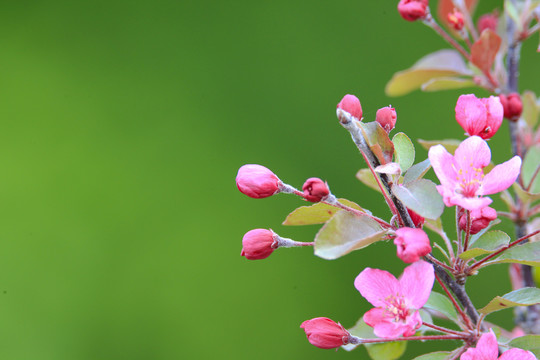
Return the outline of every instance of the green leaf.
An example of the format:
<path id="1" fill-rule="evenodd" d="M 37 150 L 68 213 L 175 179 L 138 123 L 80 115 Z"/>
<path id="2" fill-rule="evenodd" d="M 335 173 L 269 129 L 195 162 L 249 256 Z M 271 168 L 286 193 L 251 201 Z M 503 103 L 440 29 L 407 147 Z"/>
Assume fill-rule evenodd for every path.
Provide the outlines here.
<path id="1" fill-rule="evenodd" d="M 457 51 L 445 49 L 426 55 L 414 64 L 411 68 L 395 73 L 392 78 L 386 86 L 385 91 L 388 96 L 401 96 L 420 88 L 421 85 L 434 78 L 447 77 L 457 75 L 471 75 L 472 73 L 468 68 L 462 57 Z"/>
<path id="2" fill-rule="evenodd" d="M 502 222 L 501 221 L 501 220 L 497 218 L 489 223 L 487 227 L 478 232 L 478 233 L 471 236 L 470 243 L 471 246 L 475 244 L 476 241 L 494 226 Z"/>
<path id="3" fill-rule="evenodd" d="M 525 188 L 530 188 L 529 193 L 540 193 L 540 146 L 537 145 L 529 148 L 525 156 L 521 170 L 521 174 Z M 532 180 L 534 182 L 530 185 Z"/>
<path id="4" fill-rule="evenodd" d="M 449 358 L 452 353 L 453 352 L 442 351 L 440 352 L 435 352 L 422 355 L 415 358 L 412 360 L 445 360 Z"/>
<path id="5" fill-rule="evenodd" d="M 517 27 L 516 31 L 521 32 L 523 31 L 522 22 L 520 18 L 519 12 L 515 5 L 509 0 L 505 0 L 504 3 L 504 10 L 507 15 L 513 20 Z"/>
<path id="6" fill-rule="evenodd" d="M 430 219 L 436 219 L 440 217 L 444 209 L 444 204 L 441 196 L 437 190 L 435 183 L 426 179 L 419 179 L 403 185 L 394 184 L 392 187 L 392 191 L 399 200 L 403 202 L 406 207 L 412 210 L 422 217 Z"/>
<path id="7" fill-rule="evenodd" d="M 285 225 L 304 225 L 321 224 L 326 222 L 336 214 L 341 209 L 330 205 L 322 203 L 317 203 L 310 206 L 302 206 L 294 210 L 290 213 L 282 224 Z M 357 204 L 346 199 L 337 199 L 342 203 L 358 210 L 367 212 Z"/>
<path id="8" fill-rule="evenodd" d="M 399 164 L 401 168 L 402 172 L 405 172 L 413 165 L 415 156 L 415 150 L 413 145 L 411 141 L 407 135 L 401 132 L 395 135 L 392 140 L 394 145 L 396 160 Z"/>
<path id="9" fill-rule="evenodd" d="M 507 344 L 509 347 L 513 347 L 531 351 L 537 358 L 540 357 L 540 335 L 527 335 L 519 337 L 513 339 Z"/>
<path id="10" fill-rule="evenodd" d="M 535 93 L 531 91 L 525 91 L 522 95 L 523 108 L 521 117 L 525 120 L 528 125 L 530 129 L 533 129 L 536 125 L 538 121 L 539 115 L 540 110 L 537 103 L 537 99 Z"/>
<path id="11" fill-rule="evenodd" d="M 421 86 L 421 90 L 426 92 L 430 92 L 444 90 L 460 89 L 465 88 L 475 87 L 477 86 L 474 81 L 470 78 L 448 77 L 440 77 L 428 81 Z"/>
<path id="12" fill-rule="evenodd" d="M 502 41 L 502 40 L 495 32 L 490 29 L 485 29 L 481 34 L 479 39 L 472 45 L 471 50 L 471 62 L 484 72 L 488 72 L 490 71 Z"/>
<path id="13" fill-rule="evenodd" d="M 381 192 L 381 190 L 373 174 L 370 169 L 360 169 L 356 174 L 356 178 L 358 178 L 362 183 L 375 190 L 379 192 Z"/>
<path id="14" fill-rule="evenodd" d="M 459 324 L 457 313 L 451 301 L 445 296 L 439 293 L 432 291 L 428 300 L 424 306 L 424 308 L 434 310 L 439 312 L 445 316 L 449 319 Z"/>
<path id="15" fill-rule="evenodd" d="M 406 341 L 396 341 L 398 342 L 393 342 L 374 344 L 364 344 L 369 355 L 374 360 L 395 360 L 402 356 L 406 349 L 407 343 Z M 362 338 L 378 338 L 373 334 L 373 330 L 368 324 L 367 326 L 361 317 L 353 327 L 347 330 L 353 335 Z M 341 347 L 348 351 L 355 349 L 358 345 L 349 344 Z"/>
<path id="16" fill-rule="evenodd" d="M 370 122 L 366 123 L 362 122 L 357 122 L 370 148 L 373 152 L 381 164 L 383 165 L 387 163 L 392 162 L 392 158 L 394 151 L 394 146 L 387 133 L 377 122 Z"/>
<path id="17" fill-rule="evenodd" d="M 427 150 L 428 150 L 433 146 L 440 144 L 451 154 L 454 154 L 455 151 L 461 142 L 462 141 L 454 139 L 436 140 L 428 140 L 418 139 L 418 142 Z"/>
<path id="18" fill-rule="evenodd" d="M 521 245 L 517 245 L 505 251 L 498 257 L 493 261 L 484 264 L 486 265 L 490 265 L 502 263 L 518 263 L 526 265 L 535 266 L 540 266 L 540 242 L 531 242 Z"/>
<path id="19" fill-rule="evenodd" d="M 483 314 L 487 314 L 504 309 L 519 306 L 528 306 L 538 304 L 540 303 L 540 289 L 538 288 L 526 287 L 513 291 L 502 296 L 498 296 L 493 299 L 483 308 L 478 311 Z"/>
<path id="20" fill-rule="evenodd" d="M 507 234 L 499 230 L 495 230 L 486 233 L 475 241 L 472 247 L 468 250 L 462 253 L 459 257 L 465 260 L 473 258 L 481 255 L 488 254 L 492 253 L 503 247 L 508 245 L 511 239 Z"/>
<path id="21" fill-rule="evenodd" d="M 366 216 L 359 217 L 344 210 L 340 210 L 320 229 L 315 238 L 315 255 L 328 260 L 335 259 L 347 254 L 352 251 L 360 249 L 382 239 L 388 231 L 382 229 L 380 225 L 374 220 Z"/>
<path id="22" fill-rule="evenodd" d="M 410 167 L 407 171 L 404 176 L 403 182 L 406 183 L 412 182 L 412 181 L 423 178 L 423 177 L 431 167 L 431 165 L 429 159 L 427 159 Z"/>
<path id="23" fill-rule="evenodd" d="M 524 190 L 518 182 L 516 182 L 511 185 L 519 199 L 526 203 L 529 202 L 533 202 L 539 200 L 540 200 L 540 192 L 536 193 L 526 192 L 528 191 Z"/>

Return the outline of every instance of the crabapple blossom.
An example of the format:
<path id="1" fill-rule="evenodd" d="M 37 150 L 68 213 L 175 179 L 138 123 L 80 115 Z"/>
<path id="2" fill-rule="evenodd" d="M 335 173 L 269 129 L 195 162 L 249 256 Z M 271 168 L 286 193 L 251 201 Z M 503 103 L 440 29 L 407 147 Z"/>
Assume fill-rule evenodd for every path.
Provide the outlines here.
<path id="1" fill-rule="evenodd" d="M 488 206 L 479 209 L 475 209 L 470 212 L 470 217 L 471 221 L 470 232 L 471 234 L 475 234 L 479 232 L 488 226 L 490 222 L 497 218 L 497 214 L 496 210 Z M 459 226 L 461 230 L 466 231 L 467 225 L 467 215 L 464 211 L 460 211 Z"/>
<path id="2" fill-rule="evenodd" d="M 462 13 L 455 9 L 454 9 L 452 13 L 448 13 L 447 15 L 447 19 L 452 28 L 458 31 L 462 30 L 464 26 L 464 18 Z"/>
<path id="3" fill-rule="evenodd" d="M 343 98 L 337 105 L 337 113 L 338 119 L 343 122 L 340 112 L 343 111 L 349 114 L 358 120 L 362 120 L 362 113 L 363 115 L 361 104 L 358 98 L 354 95 L 346 94 Z"/>
<path id="4" fill-rule="evenodd" d="M 516 93 L 511 93 L 507 95 L 501 94 L 499 98 L 504 110 L 504 117 L 512 121 L 517 121 L 522 113 L 523 107 L 522 101 L 520 95 Z"/>
<path id="5" fill-rule="evenodd" d="M 428 154 L 431 164 L 441 184 L 436 187 L 441 195 L 446 206 L 458 205 L 468 210 L 477 210 L 489 205 L 493 200 L 483 196 L 497 193 L 510 187 L 519 175 L 521 166 L 521 158 L 517 156 L 495 167 L 485 176 L 483 170 L 491 161 L 491 151 L 486 141 L 477 136 L 471 136 L 462 142 L 456 150 L 453 157 L 441 144 L 431 147 Z"/>
<path id="6" fill-rule="evenodd" d="M 492 96 L 488 98 L 478 98 L 472 94 L 462 95 L 458 98 L 455 109 L 455 116 L 457 121 L 470 137 L 476 135 L 484 139 L 490 139 L 497 131 L 502 124 L 504 109 L 498 97 Z"/>
<path id="7" fill-rule="evenodd" d="M 342 325 L 328 318 L 323 317 L 320 317 L 305 321 L 299 326 L 305 331 L 308 341 L 315 346 L 324 349 L 329 349 L 336 348 L 349 343 L 350 336 L 349 332 L 344 329 Z"/>
<path id="8" fill-rule="evenodd" d="M 498 24 L 498 15 L 495 13 L 489 13 L 481 16 L 478 20 L 477 26 L 478 28 L 478 32 L 481 33 L 486 29 L 489 29 L 495 32 L 497 28 Z"/>
<path id="9" fill-rule="evenodd" d="M 281 181 L 272 171 L 263 166 L 254 164 L 249 164 L 247 165 L 243 165 L 239 170 L 236 179 L 236 183 L 239 190 L 246 195 L 253 198 L 265 198 L 273 195 L 279 192 Z"/>
<path id="10" fill-rule="evenodd" d="M 309 178 L 303 185 L 302 189 L 304 194 L 304 198 L 308 201 L 313 202 L 320 202 L 324 198 L 329 195 L 330 191 L 326 182 L 318 178 Z"/>
<path id="11" fill-rule="evenodd" d="M 364 314 L 363 319 L 365 323 L 374 328 L 374 334 L 379 337 L 392 338 L 402 336 L 411 336 L 423 324 L 418 310 L 424 306 L 428 299 L 434 282 L 434 270 L 432 265 L 421 260 L 405 268 L 403 273 L 399 280 L 387 271 L 377 269 L 365 268 L 357 277 L 354 283 L 357 290 L 375 307 Z"/>
<path id="12" fill-rule="evenodd" d="M 396 109 L 389 106 L 388 107 L 384 107 L 380 109 L 376 112 L 376 121 L 382 126 L 385 131 L 389 133 L 395 126 L 397 118 L 397 115 L 395 110 Z"/>
<path id="13" fill-rule="evenodd" d="M 397 256 L 406 263 L 412 263 L 418 261 L 423 256 L 427 255 L 431 250 L 430 242 L 426 233 L 421 229 L 416 229 L 405 227 L 397 230 L 396 233 L 397 237 L 394 239 L 394 243 L 397 247 Z"/>
<path id="14" fill-rule="evenodd" d="M 273 251 L 277 248 L 277 234 L 270 230 L 266 229 L 254 229 L 247 232 L 244 236 L 242 240 L 243 247 L 240 255 L 245 257 L 250 260 L 255 260 L 264 259 L 271 255 Z"/>
<path id="15" fill-rule="evenodd" d="M 428 0 L 400 0 L 397 7 L 398 11 L 402 18 L 408 21 L 415 21 L 422 18 L 426 17 L 427 13 L 428 4 Z"/>
<path id="16" fill-rule="evenodd" d="M 536 360 L 536 358 L 531 352 L 521 349 L 513 348 L 504 352 L 500 357 L 498 355 L 499 349 L 496 337 L 491 329 L 488 333 L 484 333 L 478 341 L 475 348 L 469 348 L 466 352 L 461 355 L 460 360 Z"/>

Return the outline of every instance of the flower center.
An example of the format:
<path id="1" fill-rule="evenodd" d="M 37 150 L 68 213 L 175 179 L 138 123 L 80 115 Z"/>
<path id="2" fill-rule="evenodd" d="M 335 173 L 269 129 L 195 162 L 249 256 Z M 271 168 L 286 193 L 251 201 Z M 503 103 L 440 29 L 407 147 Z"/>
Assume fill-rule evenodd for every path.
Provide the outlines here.
<path id="1" fill-rule="evenodd" d="M 406 305 L 405 301 L 402 296 L 398 294 L 398 295 L 389 296 L 386 300 L 387 304 L 385 310 L 385 314 L 389 317 L 393 318 L 394 322 L 400 322 L 398 321 L 406 322 L 407 318 L 409 315 L 410 311 Z"/>
<path id="2" fill-rule="evenodd" d="M 484 177 L 483 168 L 478 168 L 473 166 L 472 162 L 469 167 L 461 168 L 457 171 L 457 175 L 456 179 L 459 186 L 455 191 L 466 197 L 472 197 L 476 196 L 476 192 L 482 183 Z"/>

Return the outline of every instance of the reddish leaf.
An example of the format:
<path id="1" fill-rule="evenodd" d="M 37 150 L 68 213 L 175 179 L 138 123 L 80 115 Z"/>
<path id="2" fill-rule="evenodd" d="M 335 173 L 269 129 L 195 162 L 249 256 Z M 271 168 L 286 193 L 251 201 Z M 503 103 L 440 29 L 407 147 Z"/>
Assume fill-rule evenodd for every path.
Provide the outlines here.
<path id="1" fill-rule="evenodd" d="M 482 33 L 479 39 L 472 45 L 471 52 L 471 62 L 484 72 L 489 72 L 494 61 L 501 44 L 501 38 L 494 32 L 489 29 L 485 29 Z"/>

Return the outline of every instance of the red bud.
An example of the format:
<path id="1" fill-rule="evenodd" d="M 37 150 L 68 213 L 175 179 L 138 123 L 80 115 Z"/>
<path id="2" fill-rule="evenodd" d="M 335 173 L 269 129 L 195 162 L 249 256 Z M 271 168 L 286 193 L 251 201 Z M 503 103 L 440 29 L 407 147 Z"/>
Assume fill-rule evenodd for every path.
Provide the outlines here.
<path id="1" fill-rule="evenodd" d="M 304 195 L 305 199 L 311 202 L 319 202 L 330 193 L 330 191 L 327 184 L 318 178 L 308 178 L 302 188 Z"/>
<path id="2" fill-rule="evenodd" d="M 349 343 L 350 334 L 344 329 L 342 325 L 328 318 L 320 317 L 305 321 L 300 326 L 305 332 L 309 342 L 315 346 L 324 349 L 329 349 L 336 348 Z"/>
<path id="3" fill-rule="evenodd" d="M 337 108 L 350 114 L 350 115 L 358 120 L 362 120 L 362 109 L 361 104 L 358 98 L 353 95 L 348 94 L 343 97 L 343 99 L 337 104 Z"/>
<path id="4" fill-rule="evenodd" d="M 236 183 L 239 190 L 246 195 L 253 198 L 263 198 L 271 196 L 279 192 L 280 179 L 271 171 L 262 165 L 248 164 L 250 165 L 243 165 L 239 170 L 236 179 Z"/>
<path id="5" fill-rule="evenodd" d="M 517 121 L 521 115 L 523 108 L 522 100 L 519 94 L 515 93 L 511 93 L 507 95 L 502 94 L 498 96 L 500 100 L 504 110 L 504 117 L 512 121 Z"/>
<path id="6" fill-rule="evenodd" d="M 397 116 L 395 109 L 389 106 L 388 107 L 384 107 L 378 110 L 376 114 L 376 120 L 385 130 L 388 133 L 395 127 Z"/>
<path id="7" fill-rule="evenodd" d="M 489 224 L 489 223 L 497 218 L 496 210 L 490 207 L 486 207 L 476 210 L 472 210 L 470 213 L 471 222 L 470 233 L 475 234 L 486 228 Z M 461 210 L 459 221 L 459 226 L 461 230 L 466 231 L 467 223 L 467 216 L 465 210 Z"/>
<path id="8" fill-rule="evenodd" d="M 267 258 L 277 247 L 277 235 L 270 230 L 264 229 L 255 229 L 247 232 L 244 236 L 242 240 L 243 247 L 241 252 L 241 256 L 245 256 L 248 260 L 255 260 Z"/>
<path id="9" fill-rule="evenodd" d="M 427 14 L 428 0 L 400 0 L 397 7 L 399 12 L 403 19 L 410 21 L 415 21 L 424 18 Z"/>
<path id="10" fill-rule="evenodd" d="M 464 26 L 464 19 L 463 14 L 455 9 L 454 9 L 452 13 L 448 13 L 447 18 L 447 19 L 449 23 L 453 28 L 454 29 L 458 31 L 462 30 Z"/>

